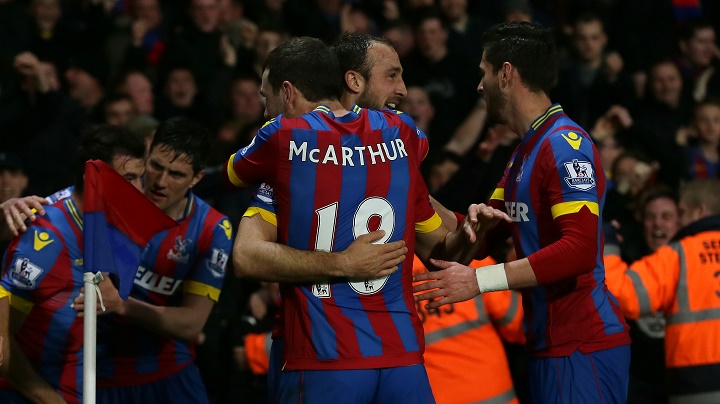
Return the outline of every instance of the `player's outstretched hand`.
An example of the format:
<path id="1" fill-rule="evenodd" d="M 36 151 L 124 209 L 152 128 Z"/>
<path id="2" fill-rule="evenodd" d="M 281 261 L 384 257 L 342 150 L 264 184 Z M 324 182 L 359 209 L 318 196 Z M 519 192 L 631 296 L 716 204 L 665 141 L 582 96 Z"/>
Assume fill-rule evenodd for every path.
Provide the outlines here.
<path id="1" fill-rule="evenodd" d="M 427 310 L 435 309 L 446 304 L 459 302 L 469 300 L 480 294 L 475 269 L 460 264 L 456 262 L 452 262 L 430 259 L 430 263 L 443 270 L 437 271 L 432 271 L 420 274 L 414 276 L 413 282 L 425 282 L 413 286 L 413 293 L 426 292 L 415 295 L 415 300 L 418 301 L 435 299 L 425 306 Z"/>
<path id="2" fill-rule="evenodd" d="M 338 276 L 357 278 L 376 278 L 392 274 L 399 268 L 398 265 L 403 262 L 408 251 L 403 240 L 387 243 L 375 244 L 385 236 L 385 231 L 379 230 L 358 237 L 347 249 L 340 254 L 342 258 L 341 265 L 341 272 Z"/>
<path id="3" fill-rule="evenodd" d="M 504 212 L 486 205 L 484 204 L 474 204 L 469 206 L 468 210 L 468 214 L 463 225 L 463 230 L 467 235 L 470 242 L 475 242 L 478 234 L 482 234 L 494 228 L 499 222 L 504 221 L 511 224 L 511 218 Z"/>
<path id="4" fill-rule="evenodd" d="M 100 292 L 102 295 L 102 301 L 106 309 L 104 312 L 102 309 L 99 297 L 97 303 L 97 315 L 116 313 L 120 315 L 124 315 L 124 302 L 120 296 L 118 291 L 115 287 L 107 274 L 103 273 L 104 278 L 98 285 Z M 75 298 L 72 306 L 78 313 L 78 317 L 84 317 L 84 287 L 83 287 L 80 294 Z"/>
<path id="5" fill-rule="evenodd" d="M 21 232 L 26 231 L 25 219 L 29 219 L 32 223 L 36 218 L 36 215 L 33 211 L 33 209 L 41 216 L 45 214 L 44 206 L 48 203 L 46 199 L 38 196 L 29 196 L 18 198 L 12 198 L 0 204 L 5 219 L 5 223 L 1 227 L 7 227 L 7 230 L 16 236 Z"/>

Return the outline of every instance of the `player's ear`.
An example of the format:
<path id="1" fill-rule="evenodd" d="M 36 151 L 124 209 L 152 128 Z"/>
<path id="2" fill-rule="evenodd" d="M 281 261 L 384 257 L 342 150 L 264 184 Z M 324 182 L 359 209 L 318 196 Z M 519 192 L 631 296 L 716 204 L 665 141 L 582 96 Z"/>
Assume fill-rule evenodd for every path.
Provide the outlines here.
<path id="1" fill-rule="evenodd" d="M 364 85 L 364 79 L 361 74 L 353 70 L 348 70 L 344 76 L 345 82 L 345 86 L 352 92 L 356 94 L 361 92 Z"/>
<path id="2" fill-rule="evenodd" d="M 191 188 L 195 185 L 203 178 L 205 174 L 205 169 L 201 170 L 196 174 L 194 176 L 190 185 L 190 189 Z"/>

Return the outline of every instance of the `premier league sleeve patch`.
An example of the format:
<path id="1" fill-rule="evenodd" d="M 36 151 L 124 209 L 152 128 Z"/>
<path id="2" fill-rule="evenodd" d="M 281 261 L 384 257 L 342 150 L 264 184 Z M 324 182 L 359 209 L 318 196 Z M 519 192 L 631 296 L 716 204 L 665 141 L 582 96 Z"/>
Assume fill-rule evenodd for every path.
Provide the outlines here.
<path id="1" fill-rule="evenodd" d="M 592 164 L 589 162 L 574 159 L 570 162 L 562 163 L 570 176 L 563 178 L 569 187 L 580 190 L 586 191 L 595 187 L 594 170 Z"/>
<path id="2" fill-rule="evenodd" d="M 44 271 L 43 269 L 35 265 L 27 258 L 18 258 L 16 261 L 14 266 L 11 270 L 9 276 L 15 286 L 21 289 L 33 290 L 37 285 L 37 281 L 39 277 Z"/>
<path id="3" fill-rule="evenodd" d="M 225 275 L 225 271 L 227 263 L 229 258 L 229 254 L 225 251 L 223 249 L 213 248 L 212 253 L 210 258 L 207 262 L 208 267 L 213 276 L 217 278 L 221 278 Z"/>

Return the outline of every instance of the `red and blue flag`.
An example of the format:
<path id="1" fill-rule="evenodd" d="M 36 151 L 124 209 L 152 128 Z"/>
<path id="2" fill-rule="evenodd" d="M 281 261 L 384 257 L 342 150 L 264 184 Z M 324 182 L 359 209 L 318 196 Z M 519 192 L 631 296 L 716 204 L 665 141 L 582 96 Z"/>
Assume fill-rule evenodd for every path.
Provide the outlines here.
<path id="1" fill-rule="evenodd" d="M 84 236 L 84 262 L 85 272 L 106 272 L 117 278 L 116 283 L 120 295 L 124 300 L 129 296 L 142 253 L 151 238 L 160 232 L 175 227 L 177 223 L 151 202 L 137 189 L 113 169 L 99 160 L 91 160 L 86 163 L 83 208 Z"/>

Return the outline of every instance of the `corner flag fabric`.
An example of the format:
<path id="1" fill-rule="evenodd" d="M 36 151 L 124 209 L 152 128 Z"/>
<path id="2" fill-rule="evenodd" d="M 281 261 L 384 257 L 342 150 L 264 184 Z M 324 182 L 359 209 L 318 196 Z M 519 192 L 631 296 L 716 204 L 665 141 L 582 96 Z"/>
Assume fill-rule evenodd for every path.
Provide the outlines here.
<path id="1" fill-rule="evenodd" d="M 91 160 L 86 163 L 83 205 L 84 237 L 84 262 L 85 272 L 107 272 L 117 277 L 117 285 L 120 296 L 124 299 L 128 298 L 143 250 L 152 237 L 161 231 L 177 226 L 177 222 L 170 218 L 113 169 L 99 160 Z"/>

